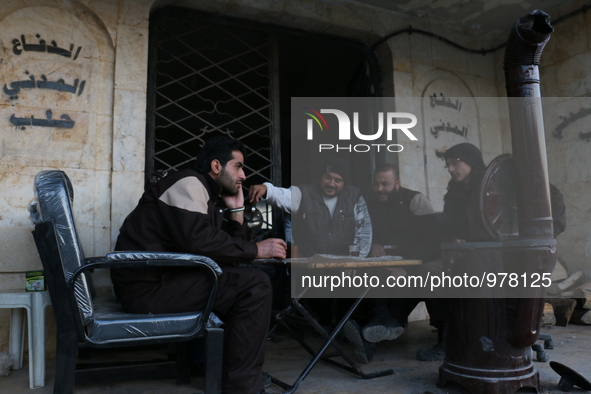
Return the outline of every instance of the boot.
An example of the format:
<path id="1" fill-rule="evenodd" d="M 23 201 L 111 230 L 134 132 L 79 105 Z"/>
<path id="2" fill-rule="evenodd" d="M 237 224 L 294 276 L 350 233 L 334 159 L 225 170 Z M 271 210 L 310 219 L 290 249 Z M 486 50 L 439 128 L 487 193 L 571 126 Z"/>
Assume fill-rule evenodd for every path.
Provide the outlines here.
<path id="1" fill-rule="evenodd" d="M 361 364 L 368 364 L 373 358 L 375 349 L 375 345 L 364 340 L 362 335 L 360 326 L 353 319 L 349 319 L 345 324 L 342 329 L 345 337 L 355 346 L 354 353 L 356 357 Z"/>
<path id="2" fill-rule="evenodd" d="M 387 307 L 383 306 L 374 307 L 374 319 L 369 323 L 363 327 L 362 332 L 364 339 L 371 343 L 375 343 L 387 340 L 393 340 L 399 337 L 404 331 L 404 327 L 395 319 L 391 316 Z"/>

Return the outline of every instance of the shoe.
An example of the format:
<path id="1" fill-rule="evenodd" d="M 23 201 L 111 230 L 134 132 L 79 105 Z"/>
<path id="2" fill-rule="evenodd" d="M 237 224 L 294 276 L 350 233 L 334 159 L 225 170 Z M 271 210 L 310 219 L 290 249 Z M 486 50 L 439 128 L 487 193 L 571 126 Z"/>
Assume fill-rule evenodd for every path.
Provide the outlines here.
<path id="1" fill-rule="evenodd" d="M 373 358 L 375 349 L 373 344 L 370 343 L 365 340 L 362 335 L 360 326 L 353 319 L 349 319 L 343 327 L 343 332 L 345 337 L 355 346 L 354 353 L 356 357 L 361 364 L 368 364 Z"/>
<path id="2" fill-rule="evenodd" d="M 417 359 L 423 361 L 441 361 L 445 359 L 445 350 L 443 342 L 438 342 L 436 345 L 430 348 L 423 348 L 419 349 L 416 353 Z"/>
<path id="3" fill-rule="evenodd" d="M 263 387 L 266 388 L 272 385 L 272 376 L 268 373 L 263 371 L 262 373 L 263 383 Z"/>
<path id="4" fill-rule="evenodd" d="M 379 318 L 375 319 L 363 327 L 362 331 L 364 339 L 371 343 L 375 343 L 387 340 L 393 340 L 399 337 L 404 332 L 404 328 L 396 319 L 389 317 L 391 318 Z"/>

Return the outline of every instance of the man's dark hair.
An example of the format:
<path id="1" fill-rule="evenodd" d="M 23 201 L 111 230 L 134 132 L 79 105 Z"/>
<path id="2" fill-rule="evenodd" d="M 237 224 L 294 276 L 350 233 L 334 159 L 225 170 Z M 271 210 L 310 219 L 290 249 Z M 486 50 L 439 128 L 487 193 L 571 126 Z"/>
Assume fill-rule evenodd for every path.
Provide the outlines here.
<path id="1" fill-rule="evenodd" d="M 392 171 L 395 177 L 395 179 L 399 180 L 400 179 L 399 175 L 399 171 L 397 167 L 395 165 L 387 163 L 385 163 L 380 165 L 376 168 L 375 172 L 385 172 Z"/>
<path id="2" fill-rule="evenodd" d="M 196 156 L 196 170 L 200 173 L 207 173 L 211 171 L 211 162 L 216 159 L 219 160 L 220 164 L 225 167 L 228 161 L 233 160 L 232 151 L 240 151 L 246 159 L 246 148 L 243 143 L 227 136 L 216 136 L 207 140 Z"/>

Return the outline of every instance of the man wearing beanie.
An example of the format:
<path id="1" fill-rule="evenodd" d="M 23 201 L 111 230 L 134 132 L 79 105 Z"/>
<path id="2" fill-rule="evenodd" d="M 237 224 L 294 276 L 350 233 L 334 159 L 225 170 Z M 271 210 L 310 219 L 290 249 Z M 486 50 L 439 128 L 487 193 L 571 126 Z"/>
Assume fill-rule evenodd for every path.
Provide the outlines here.
<path id="1" fill-rule="evenodd" d="M 293 186 L 288 189 L 275 186 L 268 182 L 261 185 L 250 186 L 249 195 L 250 200 L 255 203 L 262 199 L 271 205 L 291 214 L 294 232 L 294 243 L 298 245 L 300 257 L 307 257 L 317 254 L 349 255 L 349 245 L 356 244 L 360 246 L 360 256 L 364 257 L 368 255 L 371 246 L 372 232 L 371 222 L 366 203 L 361 193 L 360 189 L 348 183 L 351 176 L 350 163 L 342 159 L 334 158 L 325 162 L 322 167 L 319 182 L 315 184 L 306 184 L 299 186 Z"/>
<path id="2" fill-rule="evenodd" d="M 307 257 L 318 254 L 349 255 L 349 245 L 359 245 L 359 255 L 364 258 L 368 255 L 372 240 L 372 225 L 366 203 L 359 188 L 350 184 L 351 171 L 349 162 L 336 158 L 326 160 L 321 168 L 319 182 L 286 188 L 275 187 L 270 183 L 252 186 L 249 190 L 250 201 L 256 203 L 261 199 L 291 215 L 293 227 L 293 240 L 298 249 L 300 257 Z M 310 299 L 310 306 L 319 316 L 318 321 L 329 333 L 331 330 L 333 313 L 332 306 L 332 299 Z M 356 344 L 355 354 L 361 363 L 368 363 L 373 356 L 373 347 L 360 337 Z M 340 320 L 350 305 L 351 299 L 339 299 L 336 320 Z"/>
<path id="3" fill-rule="evenodd" d="M 448 149 L 444 156 L 447 168 L 451 178 L 448 185 L 448 190 L 444 198 L 444 241 L 487 241 L 491 238 L 486 230 L 480 217 L 479 198 L 478 193 L 486 168 L 480 151 L 475 145 L 468 143 L 460 143 Z"/>
<path id="4" fill-rule="evenodd" d="M 483 160 L 481 152 L 476 146 L 470 143 L 461 143 L 451 147 L 446 151 L 444 156 L 446 160 L 451 159 L 460 160 L 468 164 L 470 167 L 475 168 L 485 169 L 486 166 Z"/>

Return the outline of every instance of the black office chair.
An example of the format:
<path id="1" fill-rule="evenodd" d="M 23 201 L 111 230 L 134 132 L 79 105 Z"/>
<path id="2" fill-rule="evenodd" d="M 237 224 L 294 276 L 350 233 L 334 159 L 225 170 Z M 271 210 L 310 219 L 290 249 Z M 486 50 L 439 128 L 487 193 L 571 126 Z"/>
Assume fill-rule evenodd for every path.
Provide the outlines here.
<path id="1" fill-rule="evenodd" d="M 179 342 L 185 342 L 197 338 L 205 338 L 205 393 L 216 393 L 221 391 L 221 376 L 223 337 L 222 322 L 211 311 L 218 285 L 217 277 L 222 271 L 214 261 L 206 257 L 187 254 L 136 252 L 115 252 L 102 257 L 85 258 L 76 231 L 72 212 L 73 188 L 66 174 L 61 171 L 41 171 L 35 178 L 36 201 L 29 207 L 35 227 L 33 234 L 43 266 L 57 325 L 57 351 L 54 393 L 72 393 L 75 384 L 173 376 L 177 373 L 177 385 L 190 383 L 190 367 L 189 346 L 181 344 L 178 349 L 176 361 L 152 363 L 128 366 L 117 363 L 110 366 L 102 365 L 98 368 L 82 369 L 82 364 L 77 365 L 77 353 L 81 342 L 93 347 L 106 348 Z M 143 267 L 147 266 L 190 266 L 202 269 L 210 278 L 211 288 L 205 310 L 186 313 L 162 314 L 137 314 L 125 313 L 115 297 L 94 297 L 89 270 L 128 267 Z"/>

